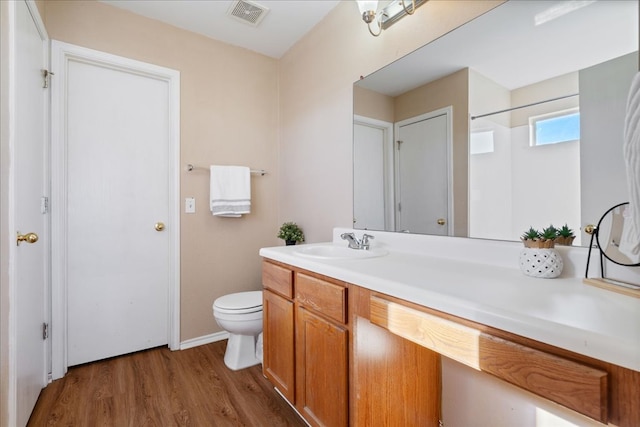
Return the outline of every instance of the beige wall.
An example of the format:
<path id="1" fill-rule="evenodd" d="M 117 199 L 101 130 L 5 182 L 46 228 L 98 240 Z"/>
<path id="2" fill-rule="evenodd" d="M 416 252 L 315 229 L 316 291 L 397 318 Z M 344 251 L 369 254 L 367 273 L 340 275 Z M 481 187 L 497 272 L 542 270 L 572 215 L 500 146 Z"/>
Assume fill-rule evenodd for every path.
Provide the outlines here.
<path id="1" fill-rule="evenodd" d="M 353 86 L 353 111 L 355 115 L 376 119 L 390 123 L 394 123 L 394 98 L 374 91 L 356 86 Z"/>
<path id="2" fill-rule="evenodd" d="M 469 114 L 472 116 L 477 116 L 508 109 L 512 106 L 511 101 L 511 92 L 507 89 L 492 80 L 470 68 L 469 73 Z M 510 127 L 510 112 L 500 113 L 480 119 L 480 123 L 487 121 L 499 124 L 500 126 Z M 478 120 L 471 120 L 471 130 L 474 130 L 474 125 L 478 126 Z"/>
<path id="3" fill-rule="evenodd" d="M 181 72 L 181 205 L 185 197 L 196 197 L 197 214 L 181 214 L 181 341 L 206 335 L 221 330 L 213 320 L 211 307 L 215 297 L 237 291 L 261 289 L 259 247 L 277 245 L 277 201 L 278 65 L 274 59 L 216 41 L 94 1 L 50 1 L 45 2 L 44 19 L 51 38 L 175 69 Z M 184 165 L 188 163 L 204 166 L 211 164 L 236 164 L 265 169 L 270 173 L 265 177 L 252 177 L 252 213 L 240 219 L 212 217 L 208 209 L 208 173 L 204 171 L 184 172 Z"/>

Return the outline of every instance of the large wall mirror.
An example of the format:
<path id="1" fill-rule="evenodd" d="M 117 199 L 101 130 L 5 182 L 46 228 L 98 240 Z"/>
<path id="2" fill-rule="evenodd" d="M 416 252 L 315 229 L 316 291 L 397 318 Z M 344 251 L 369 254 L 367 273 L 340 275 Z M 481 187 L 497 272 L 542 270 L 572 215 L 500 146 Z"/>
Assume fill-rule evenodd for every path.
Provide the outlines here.
<path id="1" fill-rule="evenodd" d="M 638 70 L 638 1 L 537 1 L 511 0 L 363 79 L 354 84 L 354 228 L 517 241 L 525 229 L 567 225 L 578 235 L 573 244 L 588 245 L 589 238 L 581 231 L 586 224 L 595 224 L 608 207 L 628 200 L 622 145 L 626 100 L 631 81 Z"/>

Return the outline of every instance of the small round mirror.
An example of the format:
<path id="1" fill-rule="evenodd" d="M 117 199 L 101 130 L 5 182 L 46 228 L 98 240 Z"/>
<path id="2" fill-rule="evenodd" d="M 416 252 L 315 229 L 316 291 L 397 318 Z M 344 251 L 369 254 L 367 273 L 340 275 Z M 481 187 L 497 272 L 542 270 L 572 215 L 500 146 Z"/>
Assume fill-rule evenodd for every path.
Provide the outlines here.
<path id="1" fill-rule="evenodd" d="M 640 253 L 633 253 L 631 247 L 637 245 L 637 241 L 631 241 L 638 238 L 629 236 L 628 215 L 629 203 L 625 202 L 612 207 L 604 214 L 598 223 L 595 233 L 597 244 L 602 254 L 611 261 L 617 264 L 627 266 L 640 266 Z"/>

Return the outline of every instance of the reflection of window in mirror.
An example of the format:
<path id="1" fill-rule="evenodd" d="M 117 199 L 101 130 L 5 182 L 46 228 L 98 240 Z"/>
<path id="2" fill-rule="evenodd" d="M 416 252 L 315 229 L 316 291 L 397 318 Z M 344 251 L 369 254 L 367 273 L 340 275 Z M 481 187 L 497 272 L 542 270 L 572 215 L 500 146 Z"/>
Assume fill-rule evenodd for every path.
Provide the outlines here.
<path id="1" fill-rule="evenodd" d="M 494 130 L 477 130 L 470 133 L 470 139 L 469 154 L 472 155 L 494 152 Z"/>
<path id="2" fill-rule="evenodd" d="M 537 146 L 575 141 L 579 141 L 580 137 L 580 112 L 576 109 L 571 109 L 542 115 L 533 116 L 529 118 L 530 136 L 530 146 Z"/>

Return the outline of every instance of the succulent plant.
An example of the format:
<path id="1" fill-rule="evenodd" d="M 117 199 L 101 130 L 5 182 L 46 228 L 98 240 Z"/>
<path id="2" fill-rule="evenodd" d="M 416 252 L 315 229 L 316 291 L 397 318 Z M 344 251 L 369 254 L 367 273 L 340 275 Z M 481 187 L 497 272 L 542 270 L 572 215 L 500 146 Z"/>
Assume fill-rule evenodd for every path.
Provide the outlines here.
<path id="1" fill-rule="evenodd" d="M 530 227 L 530 229 L 525 232 L 521 237 L 522 240 L 535 240 L 540 238 L 541 237 L 540 232 L 532 227 Z"/>
<path id="2" fill-rule="evenodd" d="M 557 230 L 558 237 L 559 236 L 567 238 L 571 237 L 575 237 L 573 230 L 569 228 L 567 224 L 566 224 Z"/>
<path id="3" fill-rule="evenodd" d="M 553 226 L 554 225 L 549 225 L 548 227 L 544 228 L 540 234 L 540 238 L 544 240 L 551 240 L 555 239 L 558 235 L 558 229 Z"/>

